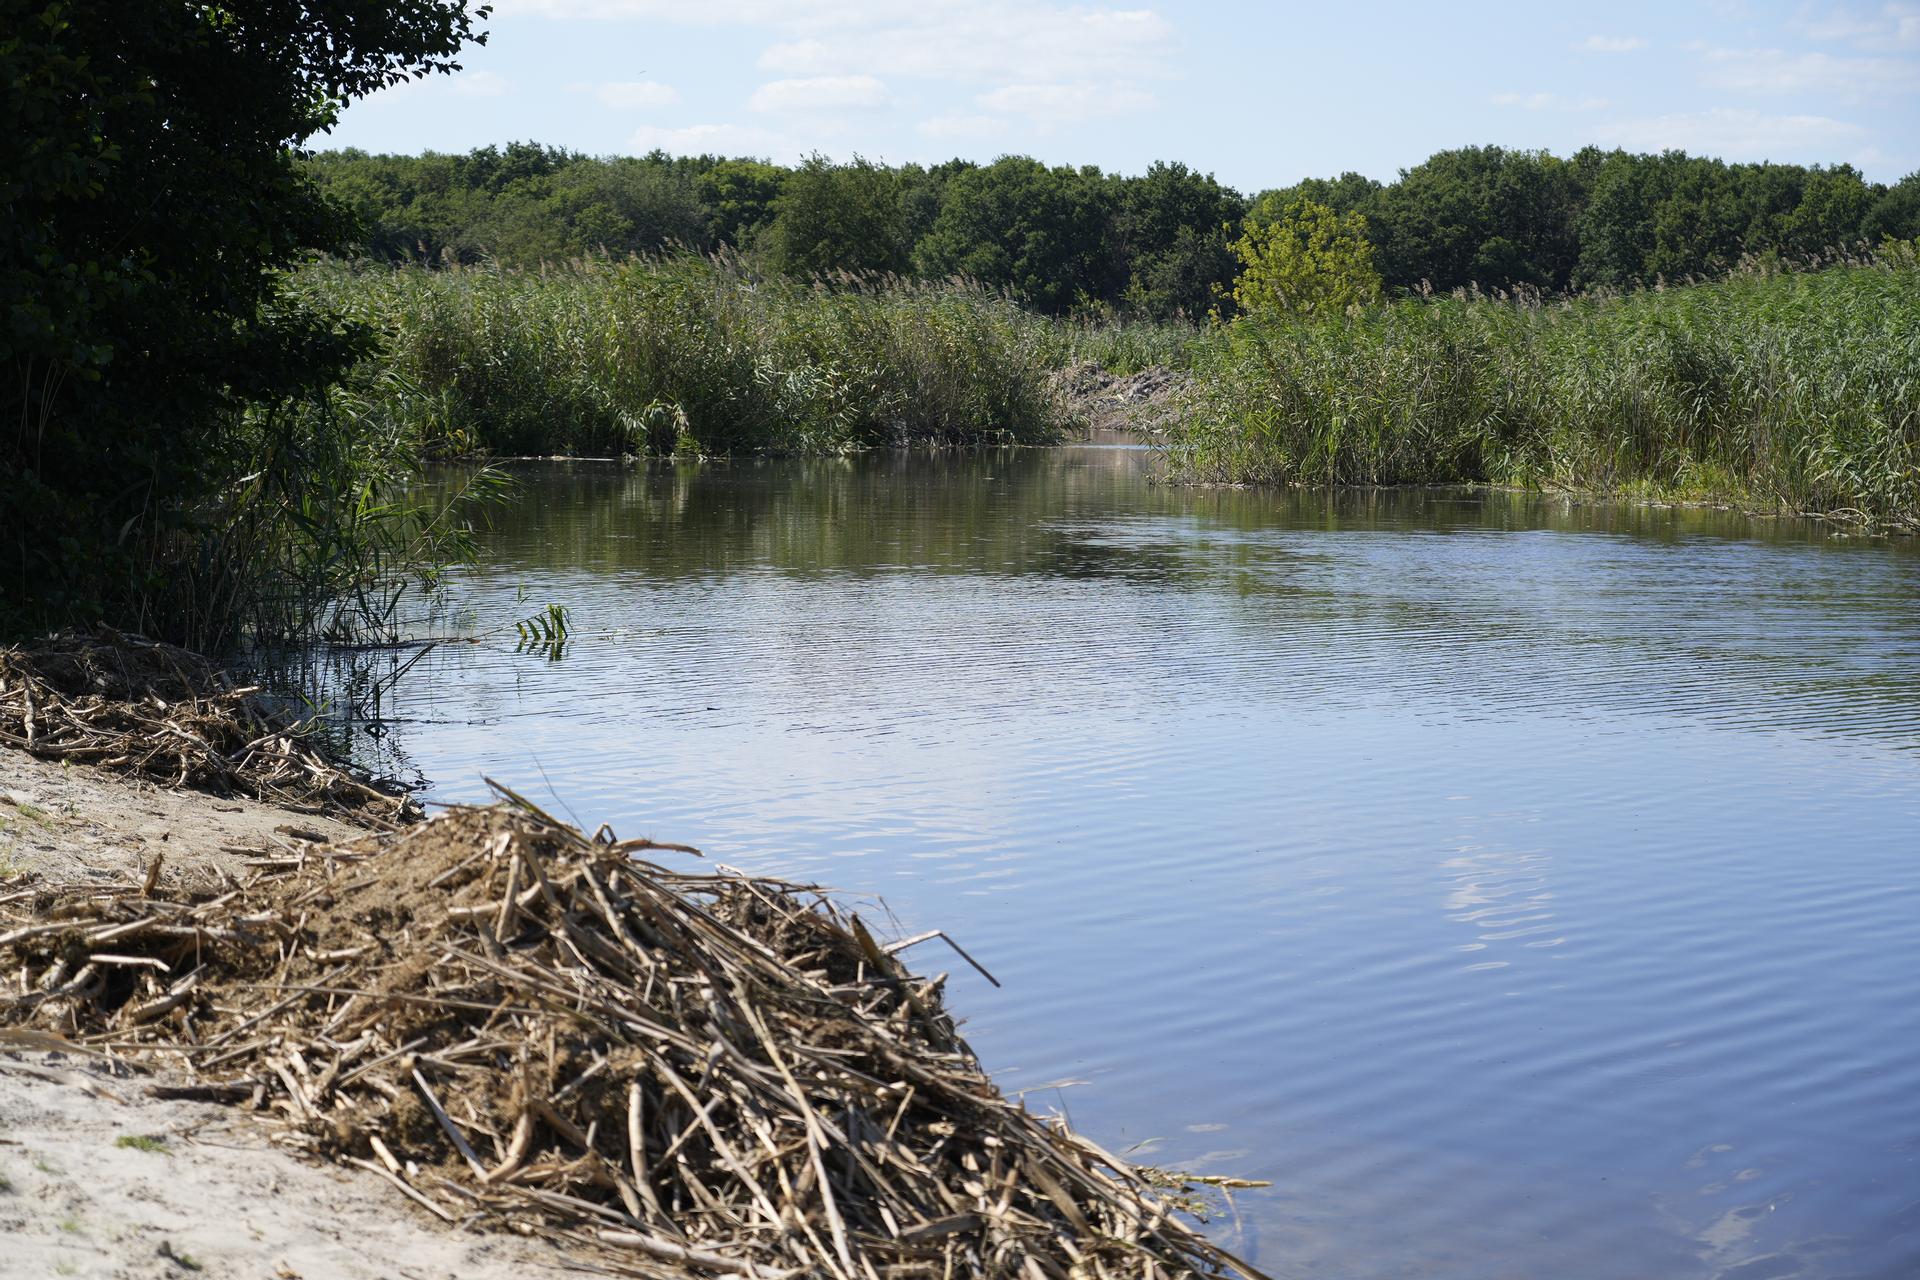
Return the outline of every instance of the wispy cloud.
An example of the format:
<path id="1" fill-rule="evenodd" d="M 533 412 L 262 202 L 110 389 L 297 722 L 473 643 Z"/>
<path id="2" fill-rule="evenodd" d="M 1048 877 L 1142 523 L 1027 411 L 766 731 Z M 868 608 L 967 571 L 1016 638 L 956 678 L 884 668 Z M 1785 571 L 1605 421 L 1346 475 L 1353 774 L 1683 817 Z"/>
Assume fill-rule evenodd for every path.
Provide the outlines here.
<path id="1" fill-rule="evenodd" d="M 641 109 L 676 105 L 680 100 L 680 94 L 673 86 L 653 81 L 628 81 L 572 85 L 570 89 L 589 93 L 604 106 L 615 109 Z"/>
<path id="2" fill-rule="evenodd" d="M 1704 82 L 1713 87 L 1755 94 L 1835 93 L 1852 100 L 1865 95 L 1920 92 L 1920 61 L 1893 57 L 1837 56 L 1821 52 L 1790 52 L 1779 49 L 1713 49 L 1706 52 Z"/>
<path id="3" fill-rule="evenodd" d="M 870 75 L 841 75 L 777 80 L 763 85 L 753 93 L 748 102 L 749 109 L 761 112 L 822 112 L 871 111 L 885 108 L 891 102 L 885 83 Z"/>
<path id="4" fill-rule="evenodd" d="M 1868 131 L 1859 124 L 1819 115 L 1769 114 L 1753 110 L 1719 107 L 1703 111 L 1674 113 L 1617 121 L 1597 127 L 1595 134 L 1601 142 L 1643 152 L 1676 149 L 1740 161 L 1795 160 L 1829 161 L 1842 154 L 1856 153 L 1867 145 Z"/>
<path id="5" fill-rule="evenodd" d="M 1518 108 L 1540 112 L 1589 112 L 1603 110 L 1611 105 L 1608 99 L 1600 97 L 1585 97 L 1573 98 L 1549 92 L 1539 92 L 1528 94 L 1512 93 L 1495 94 L 1490 100 L 1495 105 Z"/>
<path id="6" fill-rule="evenodd" d="M 678 155 L 714 154 L 760 156 L 779 161 L 791 161 L 799 158 L 803 147 L 787 135 L 774 130 L 729 123 L 706 123 L 681 127 L 641 126 L 629 137 L 628 146 L 632 151 L 642 153 L 657 149 Z"/>
<path id="7" fill-rule="evenodd" d="M 893 76 L 943 80 L 1032 83 L 1155 78 L 1169 73 L 1173 32 L 1167 21 L 1151 10 L 1013 3 L 1001 0 L 972 4 L 932 0 L 912 7 L 889 4 L 851 5 L 874 10 L 871 20 L 841 30 L 813 31 L 772 45 L 761 56 L 759 66 L 772 71 L 815 74 L 883 69 Z"/>
<path id="8" fill-rule="evenodd" d="M 1581 47 L 1590 52 L 1614 54 L 1633 52 L 1647 47 L 1648 41 L 1642 36 L 1617 36 L 1594 34 L 1586 37 Z"/>
<path id="9" fill-rule="evenodd" d="M 1172 74 L 1173 26 L 1155 10 L 1096 3 L 1065 4 L 1027 0 L 919 0 L 911 5 L 892 0 L 705 0 L 697 5 L 678 0 L 499 0 L 495 8 L 503 15 L 766 27 L 775 38 L 757 58 L 761 70 L 789 76 L 869 75 L 976 83 L 1058 83 L 1152 79 Z"/>
<path id="10" fill-rule="evenodd" d="M 500 74 L 489 70 L 468 70 L 448 76 L 431 76 L 401 81 L 374 94 L 367 102 L 389 104 L 416 98 L 432 98 L 444 95 L 467 98 L 499 98 L 514 92 L 515 82 Z"/>
<path id="11" fill-rule="evenodd" d="M 1863 49 L 1881 50 L 1896 49 L 1920 49 L 1920 3 L 1888 3 L 1873 7 L 1861 8 L 1852 6 L 1831 9 L 1797 23 L 1798 29 L 1809 38 L 1818 41 L 1850 44 Z"/>
<path id="12" fill-rule="evenodd" d="M 935 138 L 983 139 L 1005 134 L 1009 124 L 1004 118 L 980 114 L 948 113 L 921 121 L 917 128 L 922 135 Z"/>
<path id="13" fill-rule="evenodd" d="M 452 76 L 446 82 L 449 91 L 459 95 L 473 97 L 495 97 L 504 96 L 514 90 L 512 82 L 500 74 L 486 70 L 475 70 Z"/>
<path id="14" fill-rule="evenodd" d="M 1155 100 L 1151 93 L 1130 85 L 1105 85 L 1094 83 L 1026 83 L 1006 85 L 979 95 L 975 101 L 989 112 L 1025 116 L 1044 126 L 1128 114 L 1153 107 Z"/>

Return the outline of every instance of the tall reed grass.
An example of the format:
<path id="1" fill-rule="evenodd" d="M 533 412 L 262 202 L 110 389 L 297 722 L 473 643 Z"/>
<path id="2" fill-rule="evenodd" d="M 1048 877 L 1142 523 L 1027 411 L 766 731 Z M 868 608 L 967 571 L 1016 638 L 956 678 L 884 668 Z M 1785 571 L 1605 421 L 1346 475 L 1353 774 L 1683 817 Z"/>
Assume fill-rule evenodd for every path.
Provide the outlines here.
<path id="1" fill-rule="evenodd" d="M 1447 298 L 1406 301 L 1327 320 L 1283 322 L 1236 321 L 1205 338 L 1193 356 L 1194 390 L 1171 426 L 1167 461 L 1173 478 L 1202 482 L 1367 485 L 1476 482 L 1733 500 L 1799 511 L 1858 514 L 1885 523 L 1920 526 L 1920 270 L 1911 251 L 1892 251 L 1876 262 L 1794 274 L 1749 273 L 1706 284 L 1582 300 Z"/>
<path id="2" fill-rule="evenodd" d="M 1048 327 L 1005 298 L 963 283 L 920 283 L 891 277 L 810 282 L 758 276 L 737 259 L 678 255 L 618 261 L 595 258 L 533 272 L 486 267 L 435 270 L 315 263 L 288 283 L 297 293 L 368 320 L 386 335 L 384 409 L 438 451 L 509 454 L 832 452 L 891 443 L 1035 443 L 1055 439 L 1068 420 L 1045 383 L 1051 339 Z"/>

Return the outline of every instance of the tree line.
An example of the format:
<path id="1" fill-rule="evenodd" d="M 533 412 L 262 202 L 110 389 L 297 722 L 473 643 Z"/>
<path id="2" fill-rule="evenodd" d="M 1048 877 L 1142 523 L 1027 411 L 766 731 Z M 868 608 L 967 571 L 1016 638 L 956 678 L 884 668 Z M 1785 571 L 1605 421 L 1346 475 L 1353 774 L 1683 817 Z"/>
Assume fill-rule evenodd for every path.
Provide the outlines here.
<path id="1" fill-rule="evenodd" d="M 306 162 L 324 190 L 356 213 L 366 230 L 364 252 L 378 259 L 538 264 L 600 251 L 623 254 L 681 246 L 706 253 L 730 246 L 788 275 L 885 272 L 934 278 L 962 275 L 1006 289 L 1044 312 L 1114 311 L 1156 319 L 1196 318 L 1231 301 L 1240 262 L 1233 245 L 1304 201 L 1360 220 L 1384 286 L 1391 292 L 1527 286 L 1551 292 L 1642 286 L 1724 273 L 1749 255 L 1804 259 L 1894 238 L 1920 237 L 1920 172 L 1890 186 L 1869 182 L 1851 165 L 1734 164 L 1678 152 L 1643 154 L 1587 148 L 1570 157 L 1490 146 L 1444 150 L 1384 183 L 1354 173 L 1246 195 L 1180 163 L 1156 163 L 1139 176 L 1044 164 L 1028 157 L 894 166 L 813 156 L 795 167 L 717 156 L 596 157 L 531 142 L 456 154 L 374 155 L 354 149 L 317 153 Z"/>

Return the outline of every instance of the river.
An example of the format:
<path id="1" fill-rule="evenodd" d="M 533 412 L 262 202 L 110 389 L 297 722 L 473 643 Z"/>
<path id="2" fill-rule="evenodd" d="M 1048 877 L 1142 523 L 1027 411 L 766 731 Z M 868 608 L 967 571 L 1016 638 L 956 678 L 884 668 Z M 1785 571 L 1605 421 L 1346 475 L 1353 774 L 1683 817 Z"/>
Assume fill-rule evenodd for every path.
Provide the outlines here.
<path id="1" fill-rule="evenodd" d="M 1806 524 L 1505 494 L 1202 491 L 1153 485 L 1143 450 L 1073 449 L 652 466 L 524 464 L 522 496 L 487 537 L 487 561 L 454 585 L 455 622 L 488 631 L 556 600 L 571 608 L 575 639 L 559 662 L 493 643 L 436 648 L 397 688 L 388 739 L 443 800 L 480 798 L 492 774 L 592 826 L 696 844 L 722 862 L 816 880 L 889 905 L 901 932 L 947 928 L 1005 984 L 994 990 L 936 941 L 907 954 L 917 967 L 954 969 L 949 996 L 1001 1084 L 1139 1159 L 1274 1183 L 1240 1195 L 1216 1227 L 1280 1277 L 1907 1277 L 1920 1271 L 1920 557 L 1911 542 L 1834 538 Z"/>

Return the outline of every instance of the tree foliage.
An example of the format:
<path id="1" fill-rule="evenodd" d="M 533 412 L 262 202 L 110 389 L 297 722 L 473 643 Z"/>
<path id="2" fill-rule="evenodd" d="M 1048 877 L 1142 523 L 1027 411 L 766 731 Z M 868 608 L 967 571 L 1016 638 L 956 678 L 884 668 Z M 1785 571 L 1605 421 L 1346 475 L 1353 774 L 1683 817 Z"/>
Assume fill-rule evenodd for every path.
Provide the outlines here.
<path id="1" fill-rule="evenodd" d="M 1355 211 L 1340 212 L 1311 200 L 1296 198 L 1276 209 L 1269 203 L 1255 210 L 1245 234 L 1231 246 L 1243 267 L 1233 287 L 1233 299 L 1241 311 L 1252 316 L 1325 315 L 1376 301 L 1381 293 L 1381 278 L 1374 266 L 1374 254 L 1365 217 Z"/>
<path id="2" fill-rule="evenodd" d="M 959 172 L 948 181 L 938 216 L 914 253 L 919 270 L 930 277 L 962 276 L 1008 289 L 1044 310 L 1065 311 L 1074 305 L 1114 297 L 1119 278 L 1109 236 L 1114 202 L 1099 169 L 1051 168 L 1027 157 L 1003 157 L 992 164 Z"/>
<path id="3" fill-rule="evenodd" d="M 959 273 L 1008 290 L 1043 311 L 1110 310 L 1157 319 L 1196 318 L 1230 290 L 1238 262 L 1230 246 L 1248 232 L 1251 208 L 1283 209 L 1295 198 L 1363 217 L 1386 291 L 1535 288 L 1550 292 L 1629 287 L 1724 273 L 1748 256 L 1800 259 L 1920 233 L 1920 177 L 1878 187 L 1847 165 L 1732 164 L 1682 153 L 1642 154 L 1586 148 L 1569 157 L 1490 146 L 1443 150 L 1385 183 L 1351 172 L 1265 192 L 1256 201 L 1181 163 L 1156 163 L 1139 176 L 1045 165 L 1024 156 L 888 168 L 860 158 L 841 164 L 816 156 L 796 168 L 715 156 L 591 157 L 516 143 L 457 156 L 321 155 L 311 163 L 324 185 L 371 221 L 367 252 L 391 260 L 415 256 L 529 264 L 605 249 L 617 255 L 679 242 L 706 252 L 724 245 L 761 255 L 768 268 L 808 274 L 887 269 L 939 277 Z"/>
<path id="4" fill-rule="evenodd" d="M 774 216 L 763 240 L 770 264 L 778 271 L 803 278 L 845 271 L 860 273 L 907 271 L 911 246 L 907 239 L 900 173 L 856 156 L 850 164 L 836 165 L 817 153 L 786 177 L 773 207 Z"/>
<path id="5" fill-rule="evenodd" d="M 248 405 L 272 404 L 325 385 L 355 357 L 361 343 L 329 320 L 276 304 L 272 272 L 310 247 L 346 244 L 352 225 L 339 205 L 322 197 L 293 149 L 332 122 L 344 101 L 417 75 L 449 70 L 485 15 L 453 0 L 254 0 L 243 6 L 121 3 L 117 0 L 0 0 L 0 289 L 0 578 L 0 628 L 126 611 L 150 595 L 218 484 L 237 474 Z"/>

